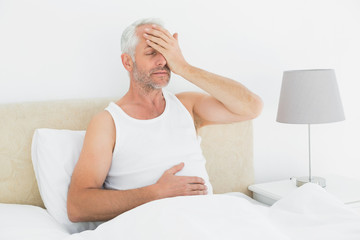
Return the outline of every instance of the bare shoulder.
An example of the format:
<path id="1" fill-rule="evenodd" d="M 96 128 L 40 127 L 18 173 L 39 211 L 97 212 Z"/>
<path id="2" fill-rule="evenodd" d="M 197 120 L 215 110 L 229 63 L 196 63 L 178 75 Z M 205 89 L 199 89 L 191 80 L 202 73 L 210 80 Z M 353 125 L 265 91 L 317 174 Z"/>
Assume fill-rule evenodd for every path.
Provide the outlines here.
<path id="1" fill-rule="evenodd" d="M 182 102 L 184 106 L 188 108 L 189 107 L 192 109 L 196 102 L 197 102 L 202 99 L 202 98 L 207 96 L 207 95 L 202 93 L 196 92 L 183 92 L 181 93 L 175 94 L 178 99 Z"/>
<path id="2" fill-rule="evenodd" d="M 89 140 L 92 142 L 97 142 L 110 143 L 115 141 L 116 134 L 116 130 L 115 125 L 113 119 L 111 115 L 108 111 L 104 110 L 93 117 L 88 126 L 86 133 L 85 141 Z"/>
<path id="3" fill-rule="evenodd" d="M 176 96 L 189 112 L 190 113 L 192 117 L 196 128 L 198 129 L 204 125 L 204 123 L 203 119 L 199 116 L 195 110 L 196 103 L 197 103 L 203 100 L 207 95 L 206 94 L 197 92 L 184 92 L 176 94 Z"/>
<path id="4" fill-rule="evenodd" d="M 95 115 L 91 120 L 88 126 L 88 129 L 86 130 L 91 130 L 99 128 L 104 129 L 105 128 L 115 129 L 115 127 L 113 119 L 111 115 L 108 111 L 104 110 Z"/>
<path id="5" fill-rule="evenodd" d="M 178 99 L 186 100 L 191 101 L 196 101 L 196 99 L 206 96 L 208 95 L 203 93 L 197 92 L 192 92 L 188 91 L 190 92 L 183 92 L 175 94 Z"/>

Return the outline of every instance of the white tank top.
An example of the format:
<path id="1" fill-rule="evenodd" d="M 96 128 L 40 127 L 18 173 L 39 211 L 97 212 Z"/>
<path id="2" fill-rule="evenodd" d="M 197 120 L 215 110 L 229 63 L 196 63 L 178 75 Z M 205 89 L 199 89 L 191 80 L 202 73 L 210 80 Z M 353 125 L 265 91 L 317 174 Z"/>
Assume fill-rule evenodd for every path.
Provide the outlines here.
<path id="1" fill-rule="evenodd" d="M 193 120 L 189 112 L 177 98 L 175 95 L 163 90 L 163 94 L 166 104 L 164 112 L 159 116 L 155 118 L 147 120 L 141 120 L 133 118 L 128 115 L 115 103 L 112 101 L 106 109 L 111 115 L 114 121 L 116 129 L 116 140 L 110 169 L 104 184 L 104 188 L 123 190 L 138 188 L 150 185 L 155 184 L 165 171 L 178 164 L 184 162 L 184 168 L 175 175 L 181 176 L 197 176 L 203 178 L 208 189 L 208 194 L 212 194 L 212 188 L 205 166 L 206 161 L 202 153 Z"/>

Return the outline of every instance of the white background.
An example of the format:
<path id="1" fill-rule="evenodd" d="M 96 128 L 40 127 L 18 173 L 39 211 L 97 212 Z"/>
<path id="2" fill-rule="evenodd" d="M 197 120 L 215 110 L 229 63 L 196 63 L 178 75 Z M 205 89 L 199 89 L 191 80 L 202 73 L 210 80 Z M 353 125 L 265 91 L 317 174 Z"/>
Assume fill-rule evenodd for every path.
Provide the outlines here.
<path id="1" fill-rule="evenodd" d="M 307 174 L 308 151 L 307 144 L 307 126 L 276 123 L 276 117 L 283 70 L 330 68 L 335 69 L 346 116 L 346 121 L 312 126 L 312 147 L 313 173 L 317 175 L 332 173 L 360 179 L 360 124 L 359 95 L 360 65 L 360 1 L 336 1 L 324 0 L 320 1 L 258 0 L 249 1 L 239 0 L 203 1 L 185 0 L 180 1 L 158 0 L 107 1 L 103 0 L 64 0 L 60 1 L 40 0 L 27 1 L 13 0 L 0 0 L 0 103 L 62 99 L 105 97 L 119 98 L 128 90 L 128 76 L 120 61 L 120 36 L 125 27 L 141 17 L 157 17 L 163 19 L 170 32 L 178 32 L 180 44 L 185 57 L 190 64 L 221 75 L 235 79 L 262 97 L 265 104 L 263 114 L 254 121 L 254 158 L 256 182 L 282 179 Z M 189 90 L 201 91 L 174 73 L 168 89 L 173 92 Z"/>

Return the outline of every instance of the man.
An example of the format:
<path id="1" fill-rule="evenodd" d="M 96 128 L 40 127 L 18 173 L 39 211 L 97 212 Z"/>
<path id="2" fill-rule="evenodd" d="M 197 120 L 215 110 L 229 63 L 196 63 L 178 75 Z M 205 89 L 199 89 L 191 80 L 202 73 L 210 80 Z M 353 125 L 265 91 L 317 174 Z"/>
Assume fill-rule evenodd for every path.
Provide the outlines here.
<path id="1" fill-rule="evenodd" d="M 252 119 L 258 116 L 263 108 L 261 99 L 238 82 L 197 68 L 187 63 L 182 54 L 178 42 L 178 33 L 172 35 L 155 20 L 147 19 L 135 22 L 124 31 L 122 38 L 122 62 L 130 77 L 130 86 L 128 91 L 117 103 L 110 103 L 108 108 L 94 117 L 88 126 L 81 155 L 73 173 L 67 200 L 69 219 L 74 222 L 83 221 L 101 221 L 108 220 L 128 210 L 150 201 L 167 197 L 208 194 L 212 191 L 205 168 L 205 161 L 201 153 L 200 146 L 196 139 L 195 124 L 198 128 L 209 124 L 230 123 Z M 189 92 L 173 95 L 162 89 L 168 84 L 171 72 L 175 73 L 204 90 L 209 94 Z"/>

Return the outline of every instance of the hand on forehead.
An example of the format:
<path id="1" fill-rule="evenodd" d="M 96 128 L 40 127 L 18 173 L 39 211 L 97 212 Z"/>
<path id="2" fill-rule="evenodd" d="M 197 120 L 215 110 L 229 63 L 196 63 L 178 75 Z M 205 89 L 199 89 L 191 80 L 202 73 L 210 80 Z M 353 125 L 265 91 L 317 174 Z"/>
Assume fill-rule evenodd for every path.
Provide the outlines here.
<path id="1" fill-rule="evenodd" d="M 166 41 L 170 38 L 172 37 L 172 36 L 169 31 L 162 27 L 158 25 L 154 24 L 147 24 L 145 25 L 139 26 L 138 31 L 138 35 L 143 41 L 144 37 L 144 33 L 145 34 L 151 35 L 155 37 L 160 38 Z"/>

